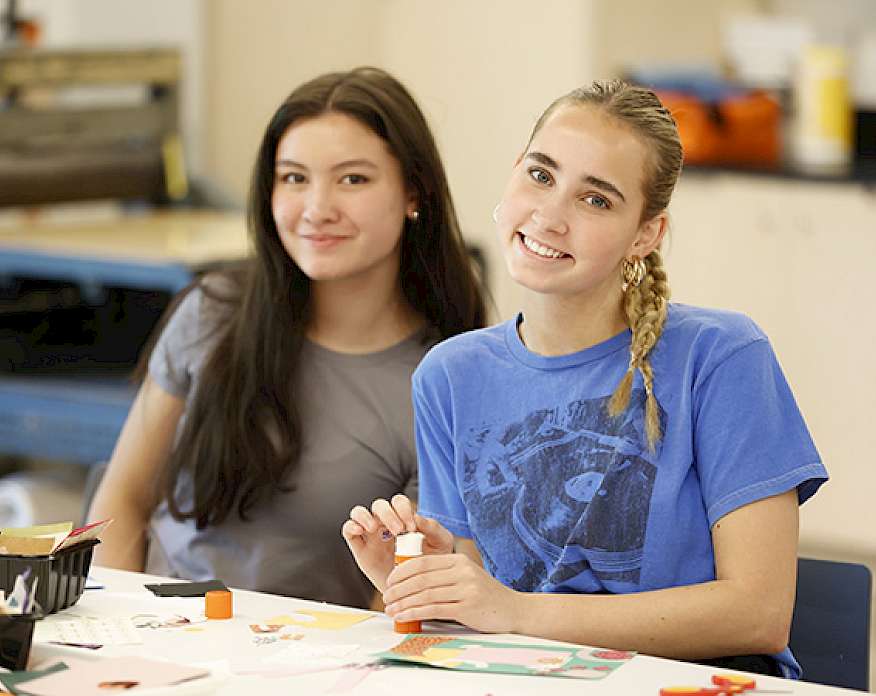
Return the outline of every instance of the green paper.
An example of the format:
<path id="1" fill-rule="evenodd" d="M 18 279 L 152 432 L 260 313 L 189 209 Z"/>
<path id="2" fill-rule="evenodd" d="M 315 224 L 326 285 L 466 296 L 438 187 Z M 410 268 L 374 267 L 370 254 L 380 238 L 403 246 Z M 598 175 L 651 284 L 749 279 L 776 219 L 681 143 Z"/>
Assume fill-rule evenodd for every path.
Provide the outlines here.
<path id="1" fill-rule="evenodd" d="M 630 660 L 636 653 L 578 646 L 566 646 L 546 644 L 512 644 L 425 634 L 413 634 L 407 636 L 401 643 L 387 651 L 375 654 L 379 658 L 390 661 L 423 664 L 452 670 L 494 673 L 562 677 L 592 680 L 602 679 Z"/>
<path id="2" fill-rule="evenodd" d="M 42 670 L 28 671 L 15 671 L 7 673 L 0 673 L 0 679 L 5 689 L 14 694 L 20 693 L 16 688 L 17 685 L 34 679 L 67 669 L 67 664 L 60 662 Z"/>

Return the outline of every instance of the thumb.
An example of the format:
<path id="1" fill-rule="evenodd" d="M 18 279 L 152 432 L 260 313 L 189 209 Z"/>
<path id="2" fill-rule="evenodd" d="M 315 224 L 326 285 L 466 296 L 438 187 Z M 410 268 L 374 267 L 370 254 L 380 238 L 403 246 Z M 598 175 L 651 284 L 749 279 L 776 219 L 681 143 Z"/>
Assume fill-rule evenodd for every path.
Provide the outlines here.
<path id="1" fill-rule="evenodd" d="M 415 520 L 418 530 L 422 532 L 429 543 L 434 546 L 449 545 L 453 545 L 453 535 L 445 527 L 435 520 L 415 514 Z"/>

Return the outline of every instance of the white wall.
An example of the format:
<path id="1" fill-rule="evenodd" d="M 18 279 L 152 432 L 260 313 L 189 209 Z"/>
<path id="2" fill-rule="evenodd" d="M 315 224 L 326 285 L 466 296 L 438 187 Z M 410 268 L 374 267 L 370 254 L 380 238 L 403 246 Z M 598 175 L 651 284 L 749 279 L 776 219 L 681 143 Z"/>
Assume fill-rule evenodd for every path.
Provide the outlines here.
<path id="1" fill-rule="evenodd" d="M 490 215 L 502 191 L 507 173 L 541 110 L 555 97 L 593 76 L 593 0 L 544 0 L 536 11 L 524 0 L 444 0 L 438 5 L 430 0 L 382 0 L 378 2 L 331 0 L 314 5 L 306 2 L 216 0 L 209 4 L 207 108 L 208 173 L 242 202 L 257 143 L 266 122 L 280 101 L 297 83 L 327 71 L 371 63 L 395 73 L 415 95 L 430 122 L 442 153 L 465 235 L 487 249 L 500 317 L 509 316 L 517 305 L 517 291 L 504 272 L 502 261 L 493 242 Z"/>

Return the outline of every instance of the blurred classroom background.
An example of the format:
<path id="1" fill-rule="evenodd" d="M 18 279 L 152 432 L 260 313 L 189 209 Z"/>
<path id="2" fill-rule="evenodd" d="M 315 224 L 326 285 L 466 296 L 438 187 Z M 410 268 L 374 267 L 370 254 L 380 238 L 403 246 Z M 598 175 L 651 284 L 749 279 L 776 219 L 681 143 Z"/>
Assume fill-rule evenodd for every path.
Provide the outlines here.
<path id="1" fill-rule="evenodd" d="M 876 367 L 870 353 L 876 342 L 871 264 L 876 257 L 876 4 L 870 0 L 482 0 L 152 0 L 147 3 L 131 0 L 1 1 L 0 66 L 0 470 L 0 526 L 79 518 L 88 470 L 108 455 L 133 391 L 126 379 L 151 328 L 172 294 L 201 270 L 232 261 L 247 253 L 242 209 L 257 141 L 274 108 L 295 85 L 322 72 L 370 63 L 392 71 L 412 90 L 436 132 L 467 241 L 482 252 L 498 320 L 512 316 L 519 301 L 492 236 L 491 212 L 535 118 L 554 97 L 594 78 L 625 76 L 653 85 L 677 110 L 689 160 L 671 208 L 673 227 L 666 251 L 674 300 L 741 310 L 754 318 L 770 336 L 833 480 L 801 512 L 801 555 L 866 563 L 876 571 L 876 470 L 867 463 L 876 451 Z"/>

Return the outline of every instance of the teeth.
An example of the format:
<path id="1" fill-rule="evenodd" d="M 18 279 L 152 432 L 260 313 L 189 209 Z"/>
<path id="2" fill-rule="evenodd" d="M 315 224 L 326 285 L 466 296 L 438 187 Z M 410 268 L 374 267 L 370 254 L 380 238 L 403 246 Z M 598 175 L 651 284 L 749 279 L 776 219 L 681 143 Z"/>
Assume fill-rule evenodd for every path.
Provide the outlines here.
<path id="1" fill-rule="evenodd" d="M 525 246 L 530 250 L 539 255 L 548 258 L 560 258 L 564 253 L 543 245 L 531 239 L 525 235 L 521 235 Z"/>

